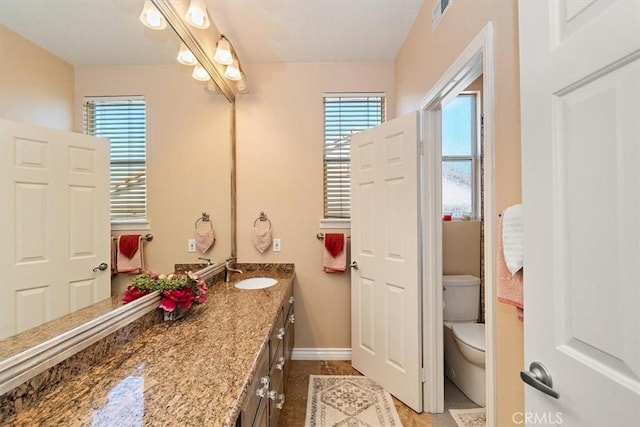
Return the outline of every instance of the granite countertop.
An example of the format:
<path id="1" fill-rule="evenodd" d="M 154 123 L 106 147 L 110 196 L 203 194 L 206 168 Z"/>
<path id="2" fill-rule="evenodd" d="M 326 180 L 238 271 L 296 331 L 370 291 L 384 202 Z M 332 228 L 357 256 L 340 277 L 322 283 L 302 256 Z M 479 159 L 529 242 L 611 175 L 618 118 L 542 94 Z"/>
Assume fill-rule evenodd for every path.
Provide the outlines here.
<path id="1" fill-rule="evenodd" d="M 268 339 L 276 320 L 277 310 L 292 285 L 294 274 L 293 265 L 259 265 L 241 264 L 244 274 L 234 274 L 231 283 L 218 282 L 210 288 L 208 302 L 191 310 L 187 317 L 178 321 L 155 324 L 116 354 L 91 368 L 85 373 L 42 396 L 42 403 L 34 408 L 28 409 L 5 421 L 10 425 L 35 425 L 102 426 L 127 425 L 233 426 L 244 402 L 248 386 L 254 375 L 258 358 L 262 349 L 268 345 Z M 259 290 L 238 290 L 233 286 L 237 280 L 258 276 L 268 276 L 278 279 L 278 283 L 270 288 Z"/>
<path id="2" fill-rule="evenodd" d="M 104 300 L 42 324 L 16 335 L 0 340 L 0 360 L 14 356 L 26 350 L 44 342 L 85 323 L 90 320 L 110 312 L 116 308 L 122 306 L 122 297 L 119 295 Z"/>

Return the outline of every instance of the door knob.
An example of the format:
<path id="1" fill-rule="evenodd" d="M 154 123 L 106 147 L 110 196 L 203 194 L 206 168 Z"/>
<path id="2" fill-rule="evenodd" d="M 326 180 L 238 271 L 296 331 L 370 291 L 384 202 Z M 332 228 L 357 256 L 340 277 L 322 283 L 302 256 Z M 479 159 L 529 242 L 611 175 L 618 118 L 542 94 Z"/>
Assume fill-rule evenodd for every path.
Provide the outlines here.
<path id="1" fill-rule="evenodd" d="M 99 270 L 102 271 L 106 270 L 108 268 L 108 264 L 104 263 L 99 264 L 97 267 L 93 268 L 93 271 L 96 272 Z"/>
<path id="2" fill-rule="evenodd" d="M 559 399 L 559 393 L 552 389 L 553 385 L 551 376 L 549 372 L 543 364 L 539 362 L 532 362 L 529 368 L 529 371 L 521 371 L 520 375 L 522 380 L 527 384 L 548 395 L 556 399 Z"/>
<path id="3" fill-rule="evenodd" d="M 352 261 L 350 265 L 350 267 L 356 270 L 358 270 L 359 267 L 357 261 Z"/>

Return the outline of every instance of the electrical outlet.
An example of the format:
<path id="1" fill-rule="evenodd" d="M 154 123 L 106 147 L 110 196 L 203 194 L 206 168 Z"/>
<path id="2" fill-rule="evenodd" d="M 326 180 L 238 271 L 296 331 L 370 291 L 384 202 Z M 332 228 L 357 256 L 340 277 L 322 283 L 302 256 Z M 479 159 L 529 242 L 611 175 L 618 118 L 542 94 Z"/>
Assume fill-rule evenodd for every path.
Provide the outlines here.
<path id="1" fill-rule="evenodd" d="M 188 252 L 196 252 L 196 244 L 195 239 L 189 239 L 188 242 Z"/>
<path id="2" fill-rule="evenodd" d="M 281 239 L 277 238 L 278 239 L 273 239 L 273 251 L 276 252 L 280 252 L 281 250 Z"/>

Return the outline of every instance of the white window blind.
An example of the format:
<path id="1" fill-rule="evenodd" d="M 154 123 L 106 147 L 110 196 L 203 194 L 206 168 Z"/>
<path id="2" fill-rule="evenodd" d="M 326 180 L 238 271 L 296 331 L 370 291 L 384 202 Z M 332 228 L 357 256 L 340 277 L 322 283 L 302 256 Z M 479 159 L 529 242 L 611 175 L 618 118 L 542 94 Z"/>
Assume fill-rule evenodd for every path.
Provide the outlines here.
<path id="1" fill-rule="evenodd" d="M 110 210 L 112 222 L 126 221 L 146 219 L 146 107 L 144 97 L 140 96 L 128 97 L 92 97 L 84 99 L 84 133 L 110 139 Z"/>
<path id="2" fill-rule="evenodd" d="M 335 93 L 324 95 L 324 115 L 325 119 L 324 156 L 324 218 L 350 218 L 351 203 L 350 190 L 350 139 L 353 134 L 378 125 L 386 120 L 385 95 L 381 93 Z"/>

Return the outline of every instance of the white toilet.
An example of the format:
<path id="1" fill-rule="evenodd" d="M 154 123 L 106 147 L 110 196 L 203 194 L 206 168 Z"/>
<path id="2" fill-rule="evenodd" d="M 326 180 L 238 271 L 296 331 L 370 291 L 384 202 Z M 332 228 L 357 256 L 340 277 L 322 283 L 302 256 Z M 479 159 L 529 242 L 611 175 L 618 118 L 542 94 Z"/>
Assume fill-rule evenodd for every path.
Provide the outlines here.
<path id="1" fill-rule="evenodd" d="M 468 275 L 455 275 L 451 276 L 443 276 L 444 322 L 444 329 L 443 333 L 445 374 L 467 397 L 480 406 L 485 406 L 485 335 L 484 324 L 477 323 L 479 311 L 480 297 L 480 278 Z"/>

